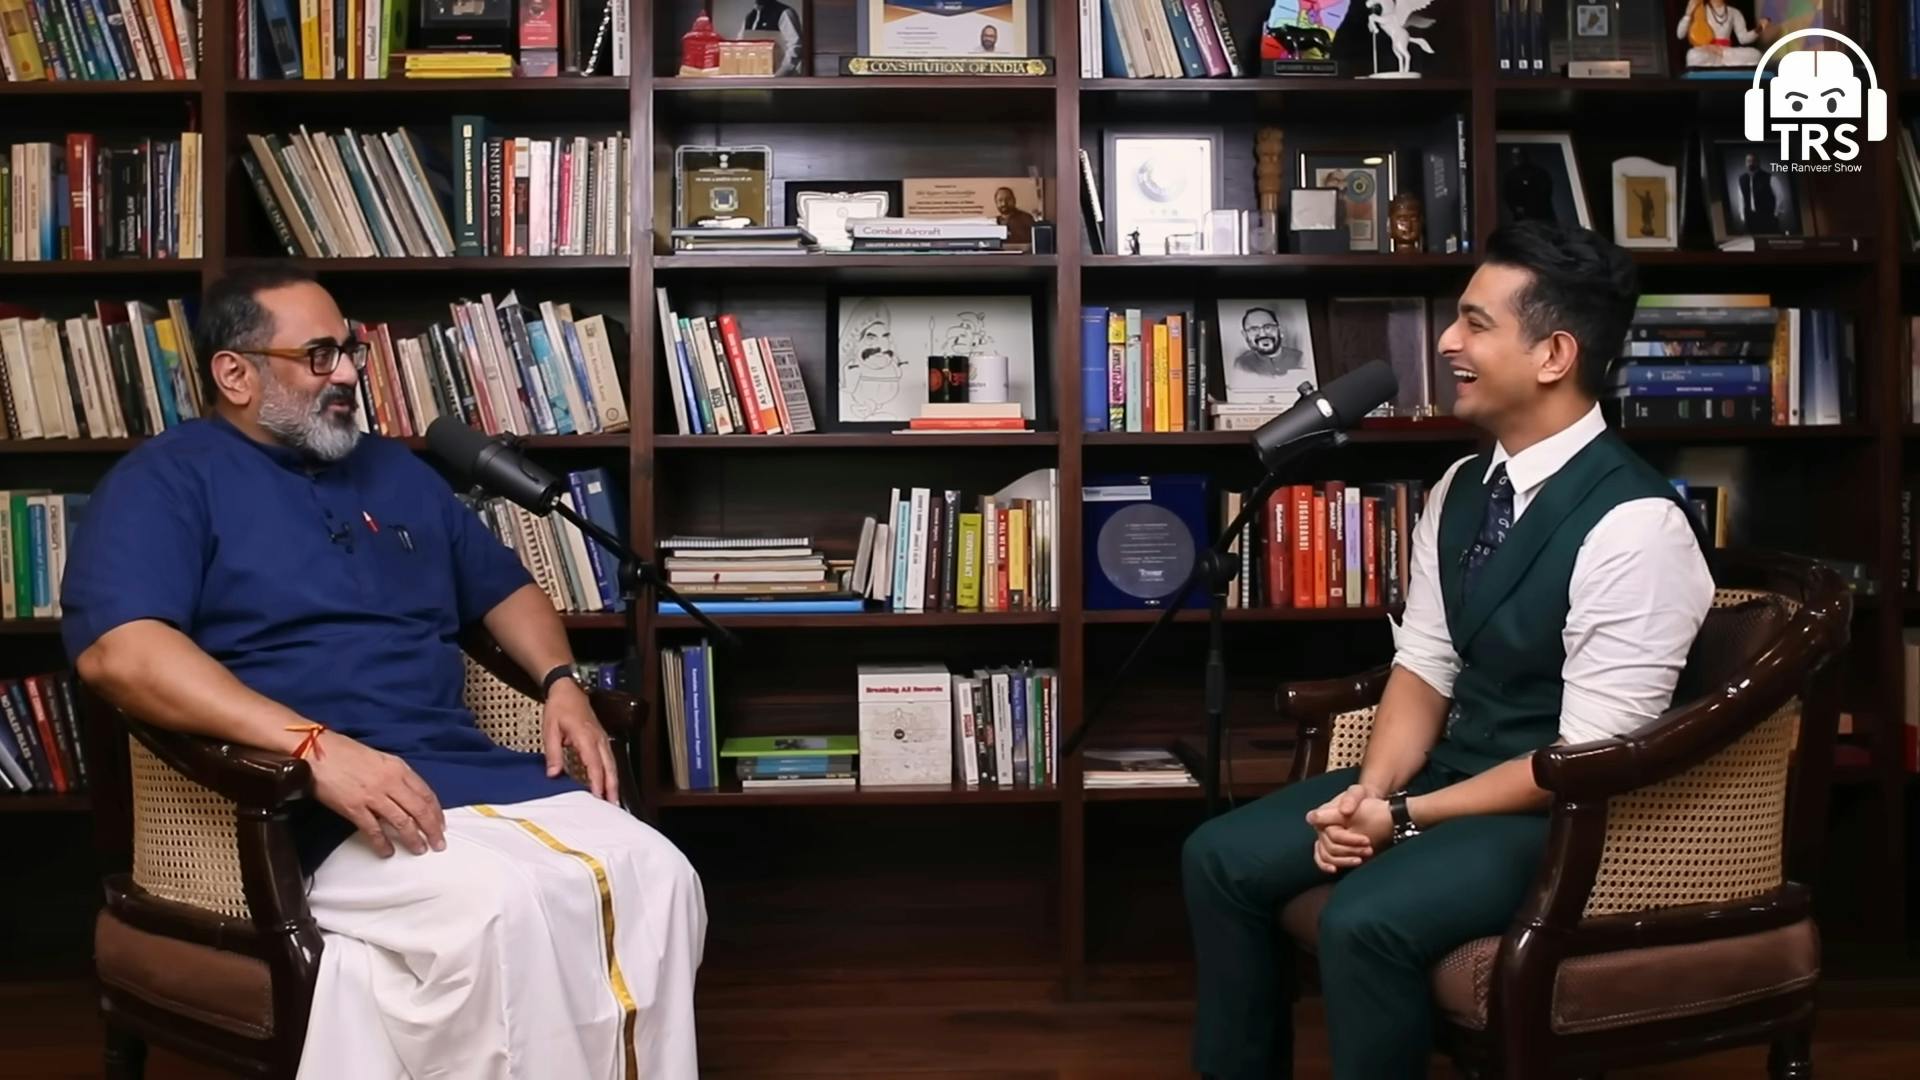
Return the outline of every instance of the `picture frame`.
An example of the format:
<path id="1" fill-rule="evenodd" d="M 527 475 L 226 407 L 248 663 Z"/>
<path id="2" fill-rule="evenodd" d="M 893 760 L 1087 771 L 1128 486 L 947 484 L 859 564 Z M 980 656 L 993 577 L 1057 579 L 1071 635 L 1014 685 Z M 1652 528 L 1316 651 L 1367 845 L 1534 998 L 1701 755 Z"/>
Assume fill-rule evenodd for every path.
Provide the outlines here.
<path id="1" fill-rule="evenodd" d="M 1044 54 L 1043 0 L 950 0 L 937 6 L 924 0 L 854 0 L 857 56 L 953 58 L 1025 58 Z"/>
<path id="2" fill-rule="evenodd" d="M 833 295 L 823 408 L 815 410 L 827 431 L 882 431 L 906 428 L 930 398 L 929 356 L 991 352 L 1007 357 L 1007 400 L 1020 402 L 1024 419 L 1035 423 L 1044 413 L 1046 391 L 1037 317 L 1042 308 L 1030 293 L 948 294 L 865 291 Z"/>
<path id="3" fill-rule="evenodd" d="M 1766 236 L 1807 236 L 1802 188 L 1794 171 L 1782 168 L 1777 144 L 1747 142 L 1743 139 L 1710 140 L 1702 150 L 1716 243 L 1735 237 Z M 1771 204 L 1751 202 L 1748 193 L 1752 189 L 1772 195 Z M 1767 181 L 1763 188 L 1753 188 L 1755 178 Z"/>
<path id="4" fill-rule="evenodd" d="M 808 229 L 824 251 L 848 251 L 852 250 L 852 239 L 846 228 L 848 222 L 859 218 L 898 216 L 903 205 L 903 183 L 897 180 L 847 181 L 793 180 L 784 185 L 785 224 Z"/>
<path id="5" fill-rule="evenodd" d="M 1223 297 L 1215 301 L 1215 318 L 1220 360 L 1220 384 L 1224 392 L 1223 400 L 1231 404 L 1269 404 L 1290 407 L 1325 381 L 1316 356 L 1313 322 L 1307 300 L 1300 298 L 1254 297 Z"/>
<path id="6" fill-rule="evenodd" d="M 1339 189 L 1339 219 L 1348 233 L 1344 251 L 1376 253 L 1388 250 L 1388 212 L 1390 201 L 1398 194 L 1397 151 L 1369 146 L 1321 146 L 1299 150 L 1295 160 L 1294 190 Z"/>
<path id="7" fill-rule="evenodd" d="M 1500 225 L 1536 218 L 1556 221 L 1561 224 L 1592 228 L 1591 217 L 1573 148 L 1571 135 L 1564 132 L 1523 132 L 1505 131 L 1496 133 L 1496 170 Z"/>
<path id="8" fill-rule="evenodd" d="M 1103 169 L 1106 222 L 1113 249 L 1120 254 L 1165 255 L 1170 237 L 1192 234 L 1197 251 L 1208 213 L 1221 208 L 1225 199 L 1222 160 L 1224 133 L 1220 128 L 1154 129 L 1114 128 L 1103 133 Z"/>
<path id="9" fill-rule="evenodd" d="M 1613 160 L 1610 171 L 1613 230 L 1615 242 L 1623 248 L 1649 250 L 1674 250 L 1678 248 L 1680 170 L 1638 155 Z"/>

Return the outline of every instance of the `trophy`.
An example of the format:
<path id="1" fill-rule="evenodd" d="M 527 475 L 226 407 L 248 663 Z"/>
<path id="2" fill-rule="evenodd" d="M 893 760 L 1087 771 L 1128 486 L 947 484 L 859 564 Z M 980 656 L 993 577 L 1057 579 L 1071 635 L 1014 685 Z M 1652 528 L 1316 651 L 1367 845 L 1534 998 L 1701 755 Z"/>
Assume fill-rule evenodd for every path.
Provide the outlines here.
<path id="1" fill-rule="evenodd" d="M 1246 232 L 1248 251 L 1255 254 L 1277 254 L 1279 250 L 1280 206 L 1283 188 L 1282 174 L 1283 132 L 1276 127 L 1262 127 L 1256 135 L 1256 178 L 1257 208 L 1251 215 Z"/>
<path id="2" fill-rule="evenodd" d="M 1368 15 L 1367 26 L 1374 39 L 1371 45 L 1375 69 L 1374 78 L 1420 78 L 1420 74 L 1411 70 L 1411 48 L 1416 47 L 1432 56 L 1435 51 L 1425 39 L 1412 36 L 1411 31 L 1424 29 L 1435 25 L 1433 19 L 1417 13 L 1433 4 L 1436 0 L 1366 0 L 1366 7 L 1379 13 Z M 1378 35 L 1386 33 L 1398 64 L 1398 71 L 1379 72 Z"/>

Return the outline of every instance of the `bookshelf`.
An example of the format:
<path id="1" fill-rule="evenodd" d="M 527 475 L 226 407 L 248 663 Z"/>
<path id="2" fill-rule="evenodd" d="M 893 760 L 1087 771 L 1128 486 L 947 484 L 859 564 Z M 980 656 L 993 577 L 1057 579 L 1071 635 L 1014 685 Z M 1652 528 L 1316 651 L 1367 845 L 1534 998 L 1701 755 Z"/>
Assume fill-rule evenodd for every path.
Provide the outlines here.
<path id="1" fill-rule="evenodd" d="M 816 75 L 781 78 L 679 78 L 677 43 L 698 3 L 670 0 L 630 8 L 631 77 L 255 82 L 234 77 L 232 4 L 204 8 L 202 78 L 189 82 L 0 84 L 9 137 L 75 129 L 200 130 L 207 149 L 203 259 L 0 264 L 0 300 L 58 306 L 111 297 L 188 295 L 227 269 L 278 254 L 271 229 L 238 163 L 248 135 L 310 122 L 382 130 L 400 122 L 440 140 L 455 111 L 629 134 L 635 148 L 629 253 L 617 256 L 301 259 L 357 318 L 443 317 L 448 300 L 514 288 L 604 313 L 623 324 L 630 432 L 531 439 L 549 466 L 605 465 L 625 489 L 630 540 L 643 553 L 674 532 L 794 533 L 841 557 L 894 483 L 989 489 L 1039 467 L 1059 470 L 1060 611 L 762 616 L 725 619 L 746 642 L 725 664 L 717 694 L 722 734 L 852 727 L 854 660 L 944 659 L 955 672 L 1028 658 L 1059 672 L 1061 737 L 1070 736 L 1153 614 L 1084 609 L 1079 492 L 1084 476 L 1110 471 L 1195 470 L 1244 485 L 1254 465 L 1244 432 L 1081 432 L 1079 309 L 1120 296 L 1329 295 L 1457 290 L 1471 276 L 1477 255 L 1124 256 L 1086 254 L 1074 180 L 1082 145 L 1099 160 L 1100 130 L 1118 122 L 1228 129 L 1228 205 L 1251 206 L 1251 129 L 1464 114 L 1475 251 L 1497 217 L 1494 131 L 1511 126 L 1592 134 L 1599 149 L 1738 115 L 1741 85 L 1669 79 L 1579 82 L 1496 77 L 1491 3 L 1443 4 L 1426 78 L 1085 79 L 1078 74 L 1075 0 L 1040 0 L 1055 74 L 1038 78 L 833 76 L 835 57 L 854 51 L 851 0 L 815 0 L 807 14 Z M 705 878 L 713 931 L 703 979 L 787 979 L 811 970 L 912 972 L 916 978 L 1039 977 L 1073 998 L 1098 996 L 1144 965 L 1179 965 L 1187 945 L 1178 889 L 1179 840 L 1199 821 L 1199 789 L 1081 791 L 1076 763 L 1062 759 L 1059 787 L 746 794 L 672 789 L 661 705 L 659 648 L 697 637 L 691 618 L 642 613 L 639 652 L 653 699 L 637 742 L 640 813 L 688 851 Z M 1881 592 L 1856 604 L 1848 694 L 1854 756 L 1836 775 L 1833 859 L 1816 893 L 1833 912 L 1826 933 L 1887 942 L 1908 934 L 1908 779 L 1900 767 L 1902 630 L 1920 621 L 1920 601 L 1900 592 L 1898 495 L 1920 441 L 1909 415 L 1902 312 L 1920 309 L 1892 141 L 1864 147 L 1862 252 L 1744 253 L 1693 250 L 1637 253 L 1647 292 L 1769 291 L 1782 303 L 1833 303 L 1855 316 L 1859 420 L 1823 428 L 1638 428 L 1630 439 L 1661 468 L 1694 451 L 1735 455 L 1797 510 L 1760 517 L 1754 542 L 1869 563 Z M 660 353 L 655 288 L 690 310 L 733 310 L 795 333 L 814 408 L 823 409 L 832 298 L 874 287 L 1008 292 L 1035 299 L 1041 415 L 1031 432 L 903 437 L 861 431 L 768 436 L 677 435 Z M 1030 164 L 1048 182 L 1058 254 L 816 256 L 670 253 L 674 146 L 692 142 L 774 144 L 776 177 L 1023 175 Z M 1229 610 L 1230 724 L 1249 727 L 1270 716 L 1279 680 L 1355 670 L 1389 655 L 1385 609 Z M 0 801 L 58 885 L 14 902 L 43 905 L 28 923 L 80 958 L 101 868 L 126 858 L 112 769 L 97 766 L 93 793 Z M 1181 614 L 1100 728 L 1108 742 L 1199 734 L 1203 612 Z M 1355 432 L 1350 446 L 1301 477 L 1434 478 L 1478 436 L 1445 419 Z M 136 439 L 0 441 L 0 486 L 86 490 Z M 0 679 L 61 664 L 57 621 L 0 621 Z M 564 618 L 583 660 L 619 658 L 622 617 L 573 613 Z M 1605 161 L 1582 156 L 1589 201 L 1604 223 Z M 1878 70 L 1898 70 L 1900 34 L 1873 35 Z M 1905 26 L 1905 4 L 1868 0 L 1876 26 Z M 1901 82 L 1892 128 L 1920 101 L 1920 83 Z M 113 734 L 89 733 L 100 765 L 116 761 Z M 1242 800 L 1266 789 L 1242 778 L 1225 788 Z M 102 122 L 100 104 L 111 93 L 127 115 Z M 1228 0 L 1238 24 L 1266 5 Z"/>

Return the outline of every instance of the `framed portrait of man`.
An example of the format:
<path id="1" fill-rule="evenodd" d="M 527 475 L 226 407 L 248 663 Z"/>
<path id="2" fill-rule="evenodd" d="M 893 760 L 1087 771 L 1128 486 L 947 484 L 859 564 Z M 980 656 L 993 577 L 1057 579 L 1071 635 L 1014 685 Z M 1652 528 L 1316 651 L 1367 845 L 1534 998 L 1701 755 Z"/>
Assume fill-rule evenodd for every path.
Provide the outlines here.
<path id="1" fill-rule="evenodd" d="M 1243 403 L 1291 405 L 1318 383 L 1306 300 L 1296 299 L 1220 299 L 1217 305 L 1217 323 L 1226 400 L 1230 403 Z"/>

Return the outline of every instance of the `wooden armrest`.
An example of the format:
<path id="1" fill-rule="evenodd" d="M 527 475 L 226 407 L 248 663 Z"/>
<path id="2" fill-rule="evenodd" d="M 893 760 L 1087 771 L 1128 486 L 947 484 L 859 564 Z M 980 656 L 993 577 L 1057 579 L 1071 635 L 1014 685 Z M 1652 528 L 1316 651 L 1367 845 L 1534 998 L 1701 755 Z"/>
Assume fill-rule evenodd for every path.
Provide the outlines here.
<path id="1" fill-rule="evenodd" d="M 592 689 L 589 694 L 595 716 L 612 738 L 630 737 L 638 728 L 641 703 L 634 695 L 621 691 Z"/>
<path id="2" fill-rule="evenodd" d="M 129 731 L 160 759 L 188 779 L 243 807 L 270 809 L 312 795 L 312 775 L 307 763 L 279 752 L 217 741 L 206 737 L 164 729 L 129 718 L 125 721 Z"/>
<path id="3" fill-rule="evenodd" d="M 1296 727 L 1296 746 L 1289 772 L 1289 783 L 1298 782 L 1325 770 L 1333 731 L 1332 718 L 1342 713 L 1358 710 L 1377 704 L 1383 693 L 1392 665 L 1383 665 L 1355 675 L 1328 679 L 1298 681 L 1282 684 L 1276 693 L 1276 711 L 1284 718 L 1294 720 Z"/>
<path id="4" fill-rule="evenodd" d="M 1748 935 L 1791 925 L 1811 915 L 1810 895 L 1805 885 L 1787 881 L 1778 889 L 1764 895 L 1730 903 L 1694 904 L 1585 919 L 1574 925 L 1569 938 L 1569 954 L 1596 953 L 1667 946 Z"/>

